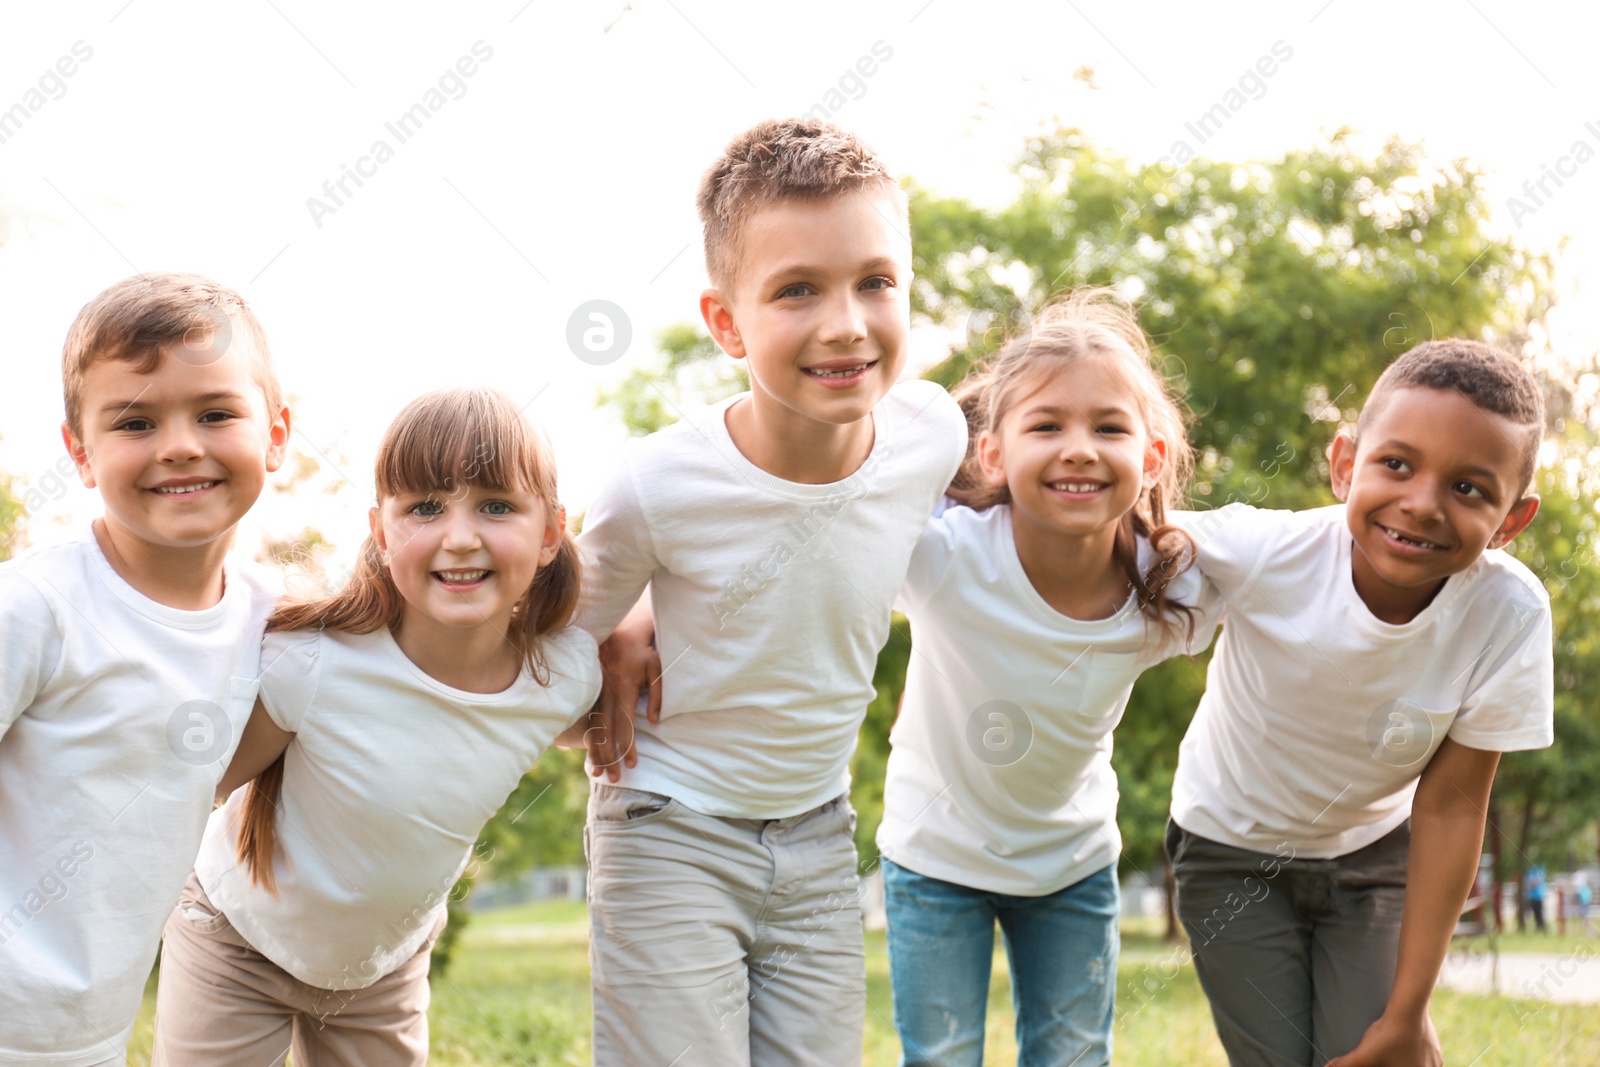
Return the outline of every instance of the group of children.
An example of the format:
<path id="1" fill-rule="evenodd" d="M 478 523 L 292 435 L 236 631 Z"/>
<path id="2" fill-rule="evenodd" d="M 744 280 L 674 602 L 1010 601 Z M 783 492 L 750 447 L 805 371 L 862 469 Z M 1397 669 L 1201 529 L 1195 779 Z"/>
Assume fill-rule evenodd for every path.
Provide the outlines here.
<path id="1" fill-rule="evenodd" d="M 885 784 L 881 850 L 895 1020 L 906 1065 L 979 1065 L 996 921 L 1007 943 L 1022 1064 L 1108 1064 L 1117 967 L 1117 787 L 1111 738 L 1141 671 L 1218 639 L 1205 694 L 1181 749 L 1166 842 L 1198 974 L 1233 1065 L 1438 1064 L 1427 1001 L 1475 871 L 1498 753 L 1552 743 L 1552 618 L 1542 584 L 1500 549 L 1534 518 L 1531 482 L 1544 422 L 1539 387 L 1515 358 L 1472 340 L 1429 341 L 1394 361 L 1329 456 L 1337 506 L 1296 513 L 1243 507 L 1181 512 L 1193 463 L 1183 416 L 1129 307 L 1107 291 L 1077 292 L 1053 303 L 957 392 L 900 377 L 906 360 L 911 262 L 904 193 L 877 157 L 851 134 L 813 120 L 763 122 L 735 139 L 701 182 L 709 288 L 700 309 L 713 339 L 749 369 L 750 391 L 636 442 L 571 539 L 547 447 L 506 398 L 485 389 L 432 392 L 402 410 L 379 447 L 369 538 L 345 587 L 322 600 L 281 602 L 227 551 L 234 527 L 285 455 L 290 422 L 258 322 L 238 295 L 195 275 L 138 275 L 86 305 L 65 344 L 66 446 L 106 510 L 78 541 L 0 565 L 0 1062 L 80 1067 L 120 1061 L 161 942 L 154 1062 L 173 1065 L 423 1064 L 427 1058 L 428 954 L 476 835 L 548 744 L 586 746 L 594 779 L 586 828 L 596 1064 L 630 1066 L 859 1064 L 867 1000 L 848 766 L 894 609 L 909 616 L 915 645 Z"/>

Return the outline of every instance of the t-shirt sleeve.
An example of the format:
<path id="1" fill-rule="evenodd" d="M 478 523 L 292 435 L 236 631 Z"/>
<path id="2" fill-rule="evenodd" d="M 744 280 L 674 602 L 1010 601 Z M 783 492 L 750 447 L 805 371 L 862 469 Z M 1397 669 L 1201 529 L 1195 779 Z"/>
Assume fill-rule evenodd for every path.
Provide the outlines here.
<path id="1" fill-rule="evenodd" d="M 1225 600 L 1236 595 L 1244 587 L 1263 561 L 1271 556 L 1270 548 L 1275 531 L 1292 512 L 1263 510 L 1236 502 L 1215 510 L 1168 513 L 1167 520 L 1191 535 L 1196 547 L 1196 568 L 1211 582 L 1214 592 Z"/>
<path id="2" fill-rule="evenodd" d="M 952 512 L 945 512 L 928 520 L 913 552 L 905 580 L 895 601 L 894 610 L 906 613 L 918 611 L 928 602 L 944 580 L 953 559 L 955 534 L 945 516 Z"/>
<path id="3" fill-rule="evenodd" d="M 549 658 L 551 677 L 550 689 L 553 697 L 560 701 L 562 712 L 570 711 L 568 725 L 587 713 L 599 695 L 601 684 L 601 671 L 596 638 L 574 624 L 554 637 L 549 646 L 558 652 Z"/>
<path id="4" fill-rule="evenodd" d="M 320 646 L 323 637 L 318 631 L 281 631 L 267 634 L 263 640 L 261 655 L 261 685 L 259 697 L 268 714 L 279 728 L 292 733 L 299 732 L 315 697 L 320 677 Z"/>
<path id="5" fill-rule="evenodd" d="M 1218 626 L 1223 622 L 1226 606 L 1216 585 L 1195 566 L 1184 577 L 1192 577 L 1192 582 L 1186 583 L 1183 593 L 1183 602 L 1188 604 L 1194 609 L 1191 615 L 1193 626 L 1184 650 L 1188 655 L 1196 655 L 1204 651 L 1212 643 Z"/>
<path id="6" fill-rule="evenodd" d="M 1553 619 L 1548 597 L 1541 588 L 1514 595 L 1507 600 L 1501 633 L 1508 635 L 1490 646 L 1479 669 L 1480 680 L 1472 684 L 1447 734 L 1461 745 L 1489 751 L 1514 751 L 1548 747 L 1554 742 L 1553 653 Z"/>
<path id="7" fill-rule="evenodd" d="M 632 461 L 627 461 L 588 509 L 578 542 L 583 564 L 582 590 L 576 624 L 600 641 L 605 641 L 641 596 L 658 565 L 643 510 L 634 484 Z"/>
<path id="8" fill-rule="evenodd" d="M 62 653 L 62 640 L 58 622 L 48 600 L 32 582 L 13 571 L 0 573 L 0 632 L 6 636 L 0 642 L 0 738 L 33 703 L 59 664 Z"/>

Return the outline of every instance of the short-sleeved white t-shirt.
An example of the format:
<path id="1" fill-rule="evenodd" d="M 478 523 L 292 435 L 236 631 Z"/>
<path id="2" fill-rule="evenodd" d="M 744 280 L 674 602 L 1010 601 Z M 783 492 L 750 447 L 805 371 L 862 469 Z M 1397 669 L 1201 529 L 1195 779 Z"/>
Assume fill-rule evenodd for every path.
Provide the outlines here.
<path id="1" fill-rule="evenodd" d="M 1174 785 L 1172 816 L 1186 831 L 1236 847 L 1270 854 L 1285 844 L 1305 858 L 1340 857 L 1372 843 L 1408 819 L 1418 777 L 1446 736 L 1469 748 L 1498 751 L 1540 748 L 1553 743 L 1552 617 L 1547 593 L 1533 573 L 1501 549 L 1487 551 L 1466 570 L 1450 577 L 1433 601 L 1409 623 L 1383 623 L 1368 610 L 1352 583 L 1352 542 L 1343 505 L 1298 512 L 1263 510 L 1237 504 L 1215 511 L 1174 516 L 1198 542 L 1198 565 L 1225 601 L 1227 615 L 1199 708 L 1182 743 Z"/>
<path id="2" fill-rule="evenodd" d="M 1112 737 L 1140 672 L 1173 655 L 1204 649 L 1216 627 L 1216 600 L 1193 567 L 1177 576 L 1169 590 L 1174 602 L 1194 606 L 1192 633 L 1151 626 L 1133 597 L 1106 620 L 1077 621 L 1056 611 L 1033 587 L 1015 551 L 1009 506 L 977 511 L 954 505 L 929 521 L 914 555 L 899 602 L 911 622 L 913 647 L 901 709 L 893 730 L 878 843 L 883 856 L 923 875 L 985 891 L 1028 897 L 1052 894 L 1115 862 L 1122 848 L 1116 818 L 1119 785 L 1111 763 Z M 1140 539 L 1141 563 L 1149 566 L 1149 545 Z"/>
<path id="3" fill-rule="evenodd" d="M 90 532 L 77 541 L 0 564 L 0 1062 L 76 1067 L 121 1055 L 134 1022 L 163 928 L 194 860 L 218 782 L 235 749 L 255 698 L 261 631 L 275 596 L 256 569 L 229 559 L 220 603 L 199 611 L 179 610 L 146 598 L 115 573 Z"/>
<path id="4" fill-rule="evenodd" d="M 590 508 L 579 543 L 587 561 L 580 624 L 604 640 L 649 583 L 663 673 L 662 722 L 637 721 L 638 766 L 623 769 L 621 785 L 670 795 L 697 812 L 726 818 L 782 818 L 806 812 L 849 789 L 848 765 L 865 710 L 873 698 L 876 658 L 889 634 L 891 608 L 923 526 L 966 451 L 966 419 L 944 388 L 923 380 L 897 384 L 874 410 L 875 442 L 863 465 L 842 481 L 814 486 L 778 479 L 744 458 L 728 434 L 724 413 L 742 397 L 733 397 L 698 416 L 631 444 L 622 469 Z"/>
<path id="5" fill-rule="evenodd" d="M 241 788 L 211 818 L 195 869 L 206 894 L 253 947 L 302 982 L 326 989 L 364 989 L 414 955 L 434 925 L 480 831 L 556 736 L 590 708 L 600 689 L 596 643 L 586 632 L 570 628 L 543 640 L 550 684 L 541 686 L 526 669 L 509 689 L 493 694 L 469 693 L 437 682 L 406 657 L 387 629 L 360 636 L 332 630 L 267 634 L 262 651 L 262 704 L 279 727 L 296 735 L 287 748 L 277 827 L 276 894 L 255 886 L 237 859 L 234 825 L 248 791 Z"/>

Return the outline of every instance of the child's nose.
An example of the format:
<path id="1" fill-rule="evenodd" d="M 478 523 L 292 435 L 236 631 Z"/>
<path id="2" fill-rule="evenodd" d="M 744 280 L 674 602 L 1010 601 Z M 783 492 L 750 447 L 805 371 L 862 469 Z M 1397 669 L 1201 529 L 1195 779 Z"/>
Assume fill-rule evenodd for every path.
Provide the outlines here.
<path id="1" fill-rule="evenodd" d="M 158 448 L 158 459 L 164 463 L 184 463 L 200 458 L 204 453 L 198 434 L 193 426 L 179 419 L 162 427 Z"/>
<path id="2" fill-rule="evenodd" d="M 839 294 L 827 303 L 824 321 L 818 338 L 828 344 L 854 343 L 866 339 L 865 315 L 853 290 Z"/>
<path id="3" fill-rule="evenodd" d="M 1062 435 L 1060 456 L 1064 461 L 1081 462 L 1092 461 L 1097 455 L 1096 443 L 1093 433 L 1081 428 L 1072 428 Z"/>
<path id="4" fill-rule="evenodd" d="M 475 516 L 467 509 L 453 508 L 446 511 L 442 543 L 447 550 L 469 550 L 478 544 L 478 530 Z"/>
<path id="5" fill-rule="evenodd" d="M 1431 522 L 1441 520 L 1444 512 L 1443 495 L 1448 492 L 1448 488 L 1426 483 L 1424 479 L 1413 479 L 1408 492 L 1402 503 L 1403 510 L 1417 519 Z"/>

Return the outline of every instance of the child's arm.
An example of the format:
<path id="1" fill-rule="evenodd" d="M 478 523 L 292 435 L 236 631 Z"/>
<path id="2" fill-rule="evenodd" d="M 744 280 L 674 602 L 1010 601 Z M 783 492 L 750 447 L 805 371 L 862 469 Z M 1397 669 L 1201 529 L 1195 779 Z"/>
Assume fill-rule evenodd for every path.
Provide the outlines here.
<path id="1" fill-rule="evenodd" d="M 1367 1030 L 1356 1050 L 1330 1061 L 1327 1067 L 1362 1067 L 1393 1064 L 1408 1067 L 1436 1067 L 1443 1062 L 1439 1042 L 1428 1014 L 1428 1004 L 1458 918 L 1474 882 L 1482 847 L 1488 798 L 1501 753 L 1469 748 L 1446 737 L 1422 773 L 1413 801 L 1407 882 L 1394 984 L 1383 1016 Z"/>
<path id="2" fill-rule="evenodd" d="M 238 787 L 256 778 L 283 753 L 294 734 L 279 727 L 272 719 L 258 697 L 234 756 L 218 785 L 215 796 L 218 803 L 224 800 Z"/>
<path id="3" fill-rule="evenodd" d="M 654 624 L 649 589 L 600 648 L 603 682 L 600 698 L 586 720 L 582 743 L 589 750 L 591 773 L 597 777 L 603 772 L 612 783 L 620 779 L 619 762 L 631 767 L 637 764 L 633 722 L 639 695 L 647 692 L 647 715 L 651 722 L 659 722 L 662 696 L 662 673 L 659 655 L 654 644 Z"/>

